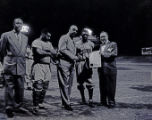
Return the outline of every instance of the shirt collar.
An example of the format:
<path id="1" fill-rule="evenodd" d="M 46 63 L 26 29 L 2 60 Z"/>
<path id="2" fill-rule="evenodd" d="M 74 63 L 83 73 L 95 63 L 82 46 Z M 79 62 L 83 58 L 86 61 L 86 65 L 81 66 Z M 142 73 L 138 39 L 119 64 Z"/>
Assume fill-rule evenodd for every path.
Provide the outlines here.
<path id="1" fill-rule="evenodd" d="M 13 29 L 12 31 L 16 34 L 18 33 Z M 20 32 L 17 34 L 20 35 Z"/>

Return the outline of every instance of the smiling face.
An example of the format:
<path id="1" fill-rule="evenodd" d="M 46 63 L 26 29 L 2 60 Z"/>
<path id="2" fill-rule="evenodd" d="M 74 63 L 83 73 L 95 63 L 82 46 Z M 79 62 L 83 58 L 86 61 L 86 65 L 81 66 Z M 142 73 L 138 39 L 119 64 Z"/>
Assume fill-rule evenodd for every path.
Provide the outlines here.
<path id="1" fill-rule="evenodd" d="M 69 30 L 69 33 L 71 37 L 75 37 L 78 31 L 78 30 L 77 26 L 73 25 L 72 25 Z"/>
<path id="2" fill-rule="evenodd" d="M 83 41 L 87 41 L 89 35 L 88 31 L 84 29 L 81 34 L 82 36 Z"/>
<path id="3" fill-rule="evenodd" d="M 108 40 L 108 34 L 105 32 L 101 32 L 100 35 L 100 40 L 102 44 L 106 44 L 106 43 Z"/>
<path id="4" fill-rule="evenodd" d="M 14 28 L 16 32 L 20 32 L 22 28 L 23 24 L 23 20 L 19 18 L 15 18 L 17 19 L 14 19 Z"/>

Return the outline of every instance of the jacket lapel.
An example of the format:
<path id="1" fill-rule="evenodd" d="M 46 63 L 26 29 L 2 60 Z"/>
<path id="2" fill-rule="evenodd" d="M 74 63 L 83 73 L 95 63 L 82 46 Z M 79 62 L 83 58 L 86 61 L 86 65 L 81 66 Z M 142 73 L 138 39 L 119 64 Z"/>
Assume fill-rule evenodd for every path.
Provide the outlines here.
<path id="1" fill-rule="evenodd" d="M 20 49 L 19 55 L 20 54 L 25 54 L 23 52 L 25 48 L 26 50 L 26 46 L 27 44 L 25 42 L 24 36 L 21 34 Z"/>
<path id="2" fill-rule="evenodd" d="M 10 36 L 10 41 L 14 47 L 15 50 L 17 54 L 20 52 L 20 45 L 18 40 L 14 32 L 15 31 L 11 31 L 10 35 L 9 38 Z"/>

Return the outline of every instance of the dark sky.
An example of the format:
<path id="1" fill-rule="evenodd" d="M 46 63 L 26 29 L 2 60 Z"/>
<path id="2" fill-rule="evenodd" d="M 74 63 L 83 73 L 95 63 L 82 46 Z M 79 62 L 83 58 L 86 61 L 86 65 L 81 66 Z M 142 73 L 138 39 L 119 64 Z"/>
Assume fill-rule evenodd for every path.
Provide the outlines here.
<path id="1" fill-rule="evenodd" d="M 152 0 L 0 0 L 0 33 L 7 31 L 12 29 L 12 20 L 16 17 L 22 17 L 26 23 L 30 25 L 32 29 L 32 33 L 31 34 L 30 39 L 34 39 L 39 36 L 40 30 L 44 27 L 48 27 L 52 35 L 52 39 L 55 45 L 57 45 L 57 42 L 61 35 L 67 33 L 68 29 L 71 24 L 76 24 L 80 28 L 87 26 L 93 29 L 95 34 L 98 35 L 103 30 L 108 32 L 110 36 L 110 40 L 118 42 L 119 52 L 121 54 L 127 55 L 131 55 L 135 54 L 139 56 L 141 47 L 147 47 L 152 46 L 152 32 L 151 34 L 152 28 Z"/>

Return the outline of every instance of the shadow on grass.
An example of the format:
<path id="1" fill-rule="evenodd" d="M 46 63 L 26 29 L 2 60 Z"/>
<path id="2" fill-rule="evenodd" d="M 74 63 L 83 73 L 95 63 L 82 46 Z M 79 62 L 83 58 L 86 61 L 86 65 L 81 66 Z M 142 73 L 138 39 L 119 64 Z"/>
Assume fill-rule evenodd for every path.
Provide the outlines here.
<path id="1" fill-rule="evenodd" d="M 118 70 L 133 70 L 133 69 L 125 67 L 117 67 Z"/>
<path id="2" fill-rule="evenodd" d="M 141 104 L 140 102 L 140 104 L 126 103 L 117 103 L 116 109 L 117 108 L 125 108 L 129 109 L 127 108 L 134 109 L 151 109 L 152 111 L 152 104 Z"/>
<path id="3" fill-rule="evenodd" d="M 134 89 L 145 92 L 152 92 L 152 86 L 149 86 L 140 85 L 131 87 L 130 88 Z"/>
<path id="4" fill-rule="evenodd" d="M 45 117 L 62 117 L 60 118 L 69 117 L 76 117 L 83 116 L 94 117 L 96 116 L 96 112 L 101 111 L 114 111 L 112 110 L 111 110 L 106 107 L 100 106 L 98 102 L 94 102 L 94 106 L 93 108 L 88 105 L 83 105 L 79 103 L 80 99 L 78 98 L 73 98 L 71 99 L 72 103 L 71 105 L 74 110 L 72 111 L 65 110 L 63 106 L 62 108 L 61 101 L 61 100 L 59 96 L 54 96 L 48 95 L 48 97 L 47 95 L 44 103 L 48 106 L 46 106 L 46 109 L 41 109 L 38 114 L 39 115 L 34 115 L 32 112 L 32 100 L 27 98 L 24 101 L 24 105 L 23 107 L 24 109 L 15 112 L 16 117 L 17 116 L 24 117 L 36 117 L 40 116 Z M 115 108 L 122 109 L 148 109 L 152 110 L 152 104 L 142 104 L 124 103 L 117 103 Z M 4 100 L 0 100 L 0 113 L 4 113 Z"/>

